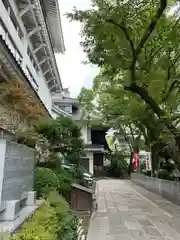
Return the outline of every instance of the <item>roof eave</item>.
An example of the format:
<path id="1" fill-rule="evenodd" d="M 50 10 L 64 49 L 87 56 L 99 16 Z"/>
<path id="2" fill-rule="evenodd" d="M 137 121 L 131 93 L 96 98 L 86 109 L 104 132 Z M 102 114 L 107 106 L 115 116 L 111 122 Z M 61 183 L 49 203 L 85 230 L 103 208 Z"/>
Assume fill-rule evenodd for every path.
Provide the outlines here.
<path id="1" fill-rule="evenodd" d="M 59 26 L 61 34 L 62 41 L 60 42 L 62 42 L 62 46 L 61 53 L 64 54 L 66 50 L 65 48 L 64 37 L 62 28 L 62 24 L 61 19 L 59 4 L 57 0 L 57 9 L 59 21 Z"/>
<path id="2" fill-rule="evenodd" d="M 55 53 L 60 53 L 60 51 L 63 55 L 65 52 L 65 47 L 63 34 L 61 18 L 60 13 L 58 0 L 51 0 L 55 2 L 54 6 L 56 10 L 56 15 L 52 13 L 51 18 L 49 18 L 49 14 L 48 16 L 47 11 L 51 12 L 50 11 L 50 10 L 47 6 L 47 0 L 38 0 L 42 3 L 41 4 L 43 10 L 46 14 L 48 25 L 50 24 L 49 28 L 50 27 L 52 28 L 52 18 L 54 19 L 53 22 L 55 22 L 55 27 L 56 31 L 50 31 L 50 29 L 49 29 L 49 33 L 52 39 L 56 39 L 54 42 L 53 40 L 53 46 Z M 58 31 L 57 32 L 57 27 L 60 30 Z M 57 41 L 57 37 L 57 35 L 59 39 Z M 57 44 L 61 43 L 60 44 L 60 45 Z"/>
<path id="3" fill-rule="evenodd" d="M 64 115 L 68 117 L 71 117 L 71 115 L 59 108 L 53 105 L 52 106 L 52 110 L 58 114 Z"/>

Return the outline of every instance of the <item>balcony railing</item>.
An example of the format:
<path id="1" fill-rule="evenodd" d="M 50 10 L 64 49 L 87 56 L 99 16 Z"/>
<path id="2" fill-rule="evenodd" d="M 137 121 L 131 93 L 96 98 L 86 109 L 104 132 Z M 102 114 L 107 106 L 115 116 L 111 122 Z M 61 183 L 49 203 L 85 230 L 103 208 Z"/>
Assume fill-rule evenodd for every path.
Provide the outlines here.
<path id="1" fill-rule="evenodd" d="M 29 71 L 25 66 L 23 69 L 22 64 L 22 57 L 15 45 L 13 41 L 9 35 L 7 30 L 1 20 L 0 22 L 0 36 L 2 36 L 2 38 L 11 52 L 14 57 L 19 65 L 30 82 L 33 88 L 34 88 L 37 92 L 39 87 L 38 85 L 34 79 L 31 75 Z"/>

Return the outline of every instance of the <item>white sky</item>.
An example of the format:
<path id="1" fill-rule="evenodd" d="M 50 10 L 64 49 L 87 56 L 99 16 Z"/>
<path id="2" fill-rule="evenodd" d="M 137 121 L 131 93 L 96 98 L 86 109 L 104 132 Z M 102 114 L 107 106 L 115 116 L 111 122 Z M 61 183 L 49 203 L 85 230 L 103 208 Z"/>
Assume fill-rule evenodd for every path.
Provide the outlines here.
<path id="1" fill-rule="evenodd" d="M 71 12 L 74 5 L 79 9 L 87 9 L 90 5 L 90 0 L 59 0 L 59 4 L 61 15 L 62 25 L 63 31 L 66 50 L 65 54 L 63 55 L 60 54 L 56 55 L 57 62 L 59 70 L 63 85 L 63 87 L 69 87 L 72 97 L 76 97 L 78 94 L 82 86 L 91 87 L 94 76 L 98 73 L 98 69 L 94 66 L 90 65 L 83 65 L 82 61 L 86 60 L 86 56 L 83 52 L 81 48 L 79 42 L 80 44 L 81 39 L 79 35 L 80 31 L 80 24 L 76 22 L 71 22 L 63 15 L 67 12 Z"/>

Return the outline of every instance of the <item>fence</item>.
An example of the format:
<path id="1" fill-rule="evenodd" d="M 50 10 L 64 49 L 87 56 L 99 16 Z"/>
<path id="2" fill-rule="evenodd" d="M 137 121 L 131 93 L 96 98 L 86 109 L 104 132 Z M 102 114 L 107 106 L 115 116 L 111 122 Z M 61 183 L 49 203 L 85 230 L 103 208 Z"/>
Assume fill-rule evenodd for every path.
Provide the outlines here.
<path id="1" fill-rule="evenodd" d="M 131 177 L 131 181 L 153 192 L 158 194 L 175 203 L 180 205 L 180 183 L 178 182 L 165 180 L 151 177 L 146 176 L 142 174 L 134 173 L 132 173 Z"/>

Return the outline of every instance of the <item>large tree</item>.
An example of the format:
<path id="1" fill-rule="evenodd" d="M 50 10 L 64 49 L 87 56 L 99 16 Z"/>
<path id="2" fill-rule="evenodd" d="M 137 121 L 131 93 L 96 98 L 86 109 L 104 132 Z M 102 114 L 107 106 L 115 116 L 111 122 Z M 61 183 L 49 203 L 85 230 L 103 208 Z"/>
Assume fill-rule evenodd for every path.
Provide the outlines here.
<path id="1" fill-rule="evenodd" d="M 107 84 L 116 80 L 117 87 L 121 86 L 127 91 L 134 93 L 142 99 L 150 108 L 166 127 L 173 135 L 178 146 L 180 149 L 180 139 L 179 130 L 174 124 L 172 117 L 178 118 L 172 113 L 178 110 L 179 96 L 179 71 L 180 57 L 179 32 L 180 26 L 178 13 L 179 6 L 173 8 L 173 10 L 169 11 L 173 1 L 162 0 L 114 1 L 115 2 L 93 0 L 91 9 L 82 11 L 74 9 L 73 13 L 69 13 L 68 16 L 71 20 L 75 20 L 82 23 L 82 28 L 81 32 L 82 38 L 82 46 L 87 55 L 90 62 L 97 65 L 103 69 L 102 76 L 108 76 L 108 80 Z M 175 110 L 169 98 L 176 98 L 175 105 Z"/>
<path id="2" fill-rule="evenodd" d="M 80 93 L 78 97 L 78 101 L 81 106 L 82 106 L 84 111 L 85 111 L 85 119 L 89 121 L 92 118 L 94 109 L 93 101 L 94 99 L 93 89 L 89 89 L 84 87 L 82 87 Z"/>

